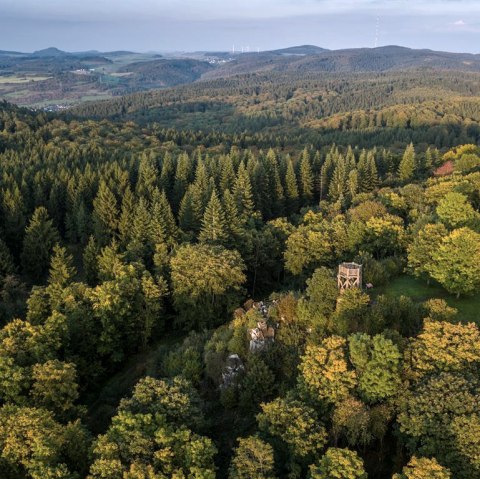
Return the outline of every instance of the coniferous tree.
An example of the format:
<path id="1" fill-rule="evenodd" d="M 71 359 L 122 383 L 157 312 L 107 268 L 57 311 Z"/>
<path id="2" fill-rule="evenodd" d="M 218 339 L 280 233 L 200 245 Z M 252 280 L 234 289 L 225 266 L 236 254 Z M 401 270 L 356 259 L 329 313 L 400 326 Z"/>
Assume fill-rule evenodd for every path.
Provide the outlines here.
<path id="1" fill-rule="evenodd" d="M 10 275 L 14 274 L 16 270 L 14 260 L 5 242 L 0 238 L 0 279 Z"/>
<path id="2" fill-rule="evenodd" d="M 131 235 L 131 231 L 134 214 L 135 206 L 135 199 L 130 187 L 127 187 L 123 196 L 120 216 L 118 225 L 119 235 L 120 242 L 125 245 L 129 242 Z"/>
<path id="3" fill-rule="evenodd" d="M 227 245 L 232 248 L 238 247 L 240 237 L 242 236 L 243 232 L 242 222 L 239 216 L 237 207 L 235 199 L 233 195 L 229 190 L 225 190 L 222 203 L 225 214 L 227 234 L 228 234 Z"/>
<path id="4" fill-rule="evenodd" d="M 411 180 L 414 176 L 416 168 L 416 157 L 414 148 L 413 143 L 409 143 L 411 144 L 407 147 L 405 151 L 402 159 L 400 163 L 398 172 L 400 180 L 405 182 Z"/>
<path id="5" fill-rule="evenodd" d="M 20 252 L 18 243 L 18 239 L 22 237 L 25 227 L 25 207 L 22 195 L 17 185 L 12 188 L 5 189 L 3 193 L 2 204 L 2 211 L 4 224 L 5 240 L 10 249 L 17 259 Z"/>
<path id="6" fill-rule="evenodd" d="M 378 186 L 378 173 L 376 165 L 375 154 L 372 150 L 367 155 L 367 171 L 368 185 L 369 191 L 375 190 Z"/>
<path id="7" fill-rule="evenodd" d="M 43 207 L 39 207 L 34 212 L 26 229 L 23 245 L 23 249 L 21 257 L 22 265 L 25 272 L 30 275 L 32 279 L 37 280 L 41 279 L 46 272 L 50 261 L 50 255 L 55 244 L 59 242 L 59 233 L 53 225 L 53 221 L 49 217 L 47 210 Z"/>
<path id="8" fill-rule="evenodd" d="M 268 182 L 268 189 L 271 206 L 271 210 L 273 216 L 279 216 L 282 214 L 284 206 L 284 201 L 285 197 L 283 188 L 280 177 L 278 159 L 277 155 L 273 149 L 270 149 L 267 154 L 266 159 L 266 170 Z"/>
<path id="9" fill-rule="evenodd" d="M 141 259 L 145 259 L 153 253 L 153 244 L 149 241 L 150 237 L 151 219 L 147 203 L 145 199 L 142 196 L 136 205 L 132 223 L 131 226 L 130 241 L 127 247 L 128 252 L 132 255 L 133 258 Z"/>
<path id="10" fill-rule="evenodd" d="M 302 154 L 302 158 L 300 164 L 300 186 L 301 196 L 304 204 L 310 204 L 313 198 L 313 191 L 314 181 L 310 161 L 310 156 L 306 147 Z"/>
<path id="11" fill-rule="evenodd" d="M 222 166 L 220 177 L 220 191 L 224 191 L 227 189 L 231 190 L 235 181 L 235 171 L 232 160 L 230 156 L 231 155 L 227 155 L 223 157 L 221 162 Z"/>
<path id="12" fill-rule="evenodd" d="M 154 190 L 157 186 L 158 178 L 158 168 L 156 158 L 151 154 L 143 153 L 139 163 L 138 176 L 136 187 L 136 192 L 138 196 L 142 196 L 150 200 Z"/>
<path id="13" fill-rule="evenodd" d="M 332 201 L 343 200 L 347 192 L 347 172 L 346 167 L 345 160 L 343 156 L 339 156 L 329 185 L 329 195 Z"/>
<path id="14" fill-rule="evenodd" d="M 89 240 L 84 250 L 83 255 L 83 267 L 86 281 L 90 286 L 94 286 L 98 280 L 98 267 L 97 258 L 100 252 L 94 237 L 90 236 Z"/>
<path id="15" fill-rule="evenodd" d="M 186 192 L 188 184 L 190 180 L 192 165 L 191 161 L 187 153 L 182 153 L 177 159 L 177 165 L 175 175 L 175 180 L 173 190 L 173 205 L 174 211 L 178 211 L 180 207 L 180 204 Z"/>
<path id="16" fill-rule="evenodd" d="M 296 212 L 298 208 L 299 199 L 299 195 L 296 175 L 291 158 L 289 157 L 287 160 L 287 168 L 285 178 L 285 187 L 287 206 L 287 210 L 288 214 L 292 214 Z"/>
<path id="17" fill-rule="evenodd" d="M 353 199 L 358 192 L 358 171 L 355 169 L 349 171 L 347 183 L 348 195 L 351 201 Z"/>
<path id="18" fill-rule="evenodd" d="M 118 216 L 117 202 L 115 196 L 109 188 L 106 183 L 102 181 L 99 188 L 97 195 L 93 202 L 93 221 L 95 236 L 101 244 L 106 244 L 116 235 L 118 226 Z"/>
<path id="19" fill-rule="evenodd" d="M 243 222 L 247 222 L 252 217 L 254 209 L 254 205 L 251 182 L 243 162 L 242 161 L 239 168 L 233 190 L 233 194 L 239 215 Z"/>
<path id="20" fill-rule="evenodd" d="M 197 208 L 195 208 L 194 204 L 194 200 L 190 187 L 186 192 L 181 202 L 178 217 L 180 227 L 183 232 L 188 235 L 192 235 L 198 230 L 200 223 L 199 219 L 196 213 Z"/>
<path id="21" fill-rule="evenodd" d="M 175 165 L 171 153 L 167 151 L 164 155 L 162 165 L 159 182 L 159 188 L 166 193 L 168 198 L 172 198 L 173 189 L 175 174 Z"/>
<path id="22" fill-rule="evenodd" d="M 152 222 L 158 221 L 157 216 L 161 218 L 159 222 L 163 227 L 165 234 L 165 240 L 170 247 L 173 247 L 176 243 L 178 239 L 178 227 L 171 207 L 165 191 L 161 193 L 157 192 L 154 196 L 151 209 L 152 213 Z"/>
<path id="23" fill-rule="evenodd" d="M 200 242 L 212 244 L 224 244 L 227 239 L 227 233 L 225 215 L 220 201 L 215 191 L 213 191 L 202 220 L 202 227 L 200 231 L 199 238 Z"/>
<path id="24" fill-rule="evenodd" d="M 66 248 L 57 244 L 53 248 L 53 252 L 50 263 L 50 267 L 48 281 L 49 285 L 54 285 L 60 288 L 64 287 L 71 282 L 76 273 L 75 267 L 73 265 L 73 256 L 67 252 Z"/>

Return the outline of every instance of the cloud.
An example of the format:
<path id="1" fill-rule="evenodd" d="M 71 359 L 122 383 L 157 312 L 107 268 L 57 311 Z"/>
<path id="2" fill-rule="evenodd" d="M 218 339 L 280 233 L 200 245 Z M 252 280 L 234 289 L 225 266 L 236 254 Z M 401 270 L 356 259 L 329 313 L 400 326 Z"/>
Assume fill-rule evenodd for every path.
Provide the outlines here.
<path id="1" fill-rule="evenodd" d="M 25 16 L 34 16 L 39 19 L 50 18 L 61 18 L 92 19 L 99 16 L 103 18 L 124 18 L 133 19 L 164 18 L 195 19 L 199 20 L 230 19 L 288 18 L 294 16 L 340 14 L 350 12 L 373 12 L 385 15 L 391 15 L 411 13 L 422 15 L 437 15 L 448 12 L 455 16 L 462 16 L 475 11 L 480 13 L 480 2 L 476 0 L 397 0 L 181 0 L 68 0 L 42 0 L 0 0 L 4 16 L 13 13 Z"/>
<path id="2" fill-rule="evenodd" d="M 468 24 L 463 20 L 459 20 L 452 23 L 456 26 L 465 26 Z"/>

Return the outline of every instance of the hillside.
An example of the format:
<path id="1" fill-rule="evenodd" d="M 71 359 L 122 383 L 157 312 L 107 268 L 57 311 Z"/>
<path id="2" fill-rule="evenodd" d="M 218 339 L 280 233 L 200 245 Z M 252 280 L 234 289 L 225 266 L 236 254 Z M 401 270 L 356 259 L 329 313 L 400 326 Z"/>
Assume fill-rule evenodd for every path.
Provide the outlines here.
<path id="1" fill-rule="evenodd" d="M 208 62 L 188 59 L 161 59 L 159 60 L 131 63 L 119 69 L 117 73 L 127 73 L 131 75 L 130 77 L 125 77 L 129 82 L 130 86 L 137 85 L 139 89 L 158 88 L 164 86 L 173 86 L 186 83 L 191 83 L 198 79 L 207 72 L 214 68 Z"/>
<path id="2" fill-rule="evenodd" d="M 480 72 L 480 55 L 417 50 L 397 46 L 336 50 L 328 50 L 312 45 L 303 45 L 256 53 L 207 52 L 203 51 L 161 55 L 154 53 L 138 53 L 126 51 L 101 52 L 97 51 L 77 52 L 65 52 L 53 47 L 30 53 L 0 52 L 0 97 L 21 105 L 48 108 L 52 106 L 64 108 L 90 101 L 114 98 L 126 94 L 204 81 L 256 74 L 265 75 L 279 74 L 315 77 L 322 75 L 381 74 L 403 72 Z M 86 79 L 85 73 L 91 76 Z"/>
<path id="3" fill-rule="evenodd" d="M 204 80 L 175 88 L 134 94 L 109 101 L 85 104 L 69 111 L 71 115 L 83 117 L 108 118 L 119 120 L 129 119 L 143 123 L 155 123 L 162 127 L 233 133 L 257 133 L 292 136 L 292 131 L 306 142 L 317 144 L 333 142 L 344 144 L 355 142 L 368 145 L 373 142 L 389 144 L 397 140 L 403 144 L 418 140 L 426 135 L 440 146 L 448 143 L 451 136 L 458 136 L 458 129 L 464 129 L 464 141 L 477 142 L 480 125 L 480 73 L 439 72 L 432 78 L 430 72 L 413 70 L 406 72 L 374 73 L 324 74 L 289 72 L 274 72 L 240 75 L 224 79 Z"/>
<path id="4" fill-rule="evenodd" d="M 395 46 L 338 50 L 329 51 L 316 47 L 306 46 L 268 52 L 250 53 L 236 56 L 234 60 L 205 75 L 204 78 L 222 78 L 240 74 L 270 71 L 281 71 L 319 73 L 325 73 L 386 72 L 410 69 L 424 69 L 470 71 L 480 72 L 480 55 L 439 52 L 428 50 L 418 50 Z"/>

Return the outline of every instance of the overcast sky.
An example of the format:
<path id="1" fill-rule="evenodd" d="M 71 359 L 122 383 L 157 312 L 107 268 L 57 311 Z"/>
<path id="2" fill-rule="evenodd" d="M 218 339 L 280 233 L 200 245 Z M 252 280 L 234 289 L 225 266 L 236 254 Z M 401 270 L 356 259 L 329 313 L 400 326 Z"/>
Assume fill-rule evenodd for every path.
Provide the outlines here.
<path id="1" fill-rule="evenodd" d="M 249 46 L 251 50 L 265 50 L 301 44 L 312 44 L 327 48 L 369 47 L 394 44 L 417 48 L 480 53 L 480 0 L 205 0 L 0 0 L 0 50 L 31 51 L 53 46 L 69 51 L 128 49 L 138 51 L 160 51 L 231 50 L 234 44 L 237 49 Z"/>

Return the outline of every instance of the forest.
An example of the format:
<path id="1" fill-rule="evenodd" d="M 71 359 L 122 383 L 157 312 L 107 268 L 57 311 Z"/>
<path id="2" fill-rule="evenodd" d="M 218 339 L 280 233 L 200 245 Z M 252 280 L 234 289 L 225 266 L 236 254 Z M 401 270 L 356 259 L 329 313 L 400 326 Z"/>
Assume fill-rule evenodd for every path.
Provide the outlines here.
<path id="1" fill-rule="evenodd" d="M 272 146 L 284 147 L 295 144 L 297 148 L 309 145 L 319 148 L 335 144 L 344 146 L 355 145 L 364 148 L 413 143 L 442 148 L 476 142 L 480 132 L 480 86 L 478 74 L 459 71 L 418 70 L 382 73 L 353 73 L 349 74 L 327 73 L 320 75 L 309 71 L 257 73 L 207 80 L 171 89 L 137 93 L 110 100 L 80 105 L 66 112 L 67 118 L 96 118 L 156 125 L 160 129 L 172 129 L 216 134 L 220 132 L 235 136 L 241 135 L 244 142 L 267 149 Z"/>
<path id="2" fill-rule="evenodd" d="M 480 84 L 475 73 L 440 72 L 436 77 L 421 72 L 321 78 L 288 74 L 244 75 L 88 104 L 58 115 L 0 103 L 0 477 L 6 479 L 281 479 L 449 479 L 480 478 L 480 333 L 478 319 L 480 276 L 480 134 L 478 100 Z M 339 288 L 337 273 L 341 265 L 361 269 L 360 287 Z M 407 294 L 409 290 L 434 291 L 424 295 Z"/>

